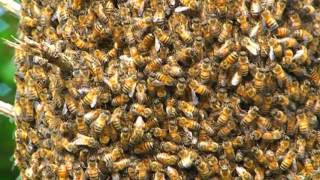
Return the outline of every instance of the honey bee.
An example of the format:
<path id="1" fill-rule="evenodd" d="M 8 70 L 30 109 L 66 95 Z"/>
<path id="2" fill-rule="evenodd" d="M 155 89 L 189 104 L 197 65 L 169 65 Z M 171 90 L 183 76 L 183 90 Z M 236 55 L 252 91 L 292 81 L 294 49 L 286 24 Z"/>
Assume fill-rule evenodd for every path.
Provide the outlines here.
<path id="1" fill-rule="evenodd" d="M 256 120 L 256 122 L 257 126 L 261 129 L 270 129 L 272 125 L 271 124 L 270 120 L 268 118 L 261 116 L 259 116 Z"/>
<path id="2" fill-rule="evenodd" d="M 253 147 L 252 149 L 252 153 L 253 152 L 256 159 L 258 163 L 259 163 L 265 166 L 266 164 L 267 166 L 267 160 L 265 154 L 261 149 L 257 147 Z"/>
<path id="3" fill-rule="evenodd" d="M 98 18 L 103 22 L 107 22 L 108 21 L 108 17 L 107 16 L 104 12 L 104 8 L 102 4 L 98 3 L 96 3 L 95 2 L 94 7 L 93 9 Z"/>
<path id="4" fill-rule="evenodd" d="M 121 94 L 117 96 L 112 99 L 111 104 L 113 106 L 122 106 L 126 104 L 129 100 L 129 99 L 128 95 L 122 94 Z"/>
<path id="5" fill-rule="evenodd" d="M 105 161 L 107 165 L 107 166 L 111 166 L 113 162 L 117 161 L 119 159 L 123 156 L 123 149 L 118 147 L 115 147 L 112 151 L 108 153 L 104 153 L 102 158 L 104 162 Z"/>
<path id="6" fill-rule="evenodd" d="M 207 152 L 217 152 L 220 148 L 219 144 L 215 142 L 211 141 L 203 141 L 199 142 L 197 146 L 200 151 Z"/>
<path id="7" fill-rule="evenodd" d="M 227 70 L 228 69 L 235 63 L 236 63 L 236 62 L 238 58 L 238 53 L 234 51 L 235 52 L 230 53 L 221 63 L 220 65 L 223 69 Z"/>
<path id="8" fill-rule="evenodd" d="M 150 49 L 154 43 L 155 38 L 153 34 L 150 33 L 146 35 L 145 36 L 140 43 L 139 42 L 138 49 L 142 52 L 144 52 Z"/>
<path id="9" fill-rule="evenodd" d="M 248 112 L 243 118 L 241 122 L 244 125 L 250 125 L 258 116 L 258 111 L 259 111 L 258 107 L 254 106 L 252 108 L 251 106 Z"/>
<path id="10" fill-rule="evenodd" d="M 150 108 L 146 108 L 145 106 L 141 104 L 135 103 L 136 104 L 132 104 L 130 110 L 131 111 L 136 114 L 146 118 L 150 116 L 152 114 L 152 110 Z"/>
<path id="11" fill-rule="evenodd" d="M 209 167 L 208 163 L 206 162 L 202 159 L 198 160 L 196 160 L 195 163 L 196 166 L 200 176 L 203 178 L 209 178 L 212 174 L 213 173 Z"/>
<path id="12" fill-rule="evenodd" d="M 228 136 L 236 127 L 236 125 L 234 121 L 233 120 L 229 120 L 225 126 L 220 128 L 220 129 L 217 133 L 218 136 L 222 138 L 224 138 Z"/>
<path id="13" fill-rule="evenodd" d="M 228 38 L 230 38 L 231 35 L 233 30 L 232 22 L 228 21 L 227 22 L 223 24 L 222 29 L 218 37 L 218 41 L 221 43 L 225 42 Z"/>
<path id="14" fill-rule="evenodd" d="M 83 116 L 77 116 L 76 120 L 76 124 L 78 132 L 84 135 L 87 135 L 89 131 L 87 124 L 86 124 Z"/>
<path id="15" fill-rule="evenodd" d="M 130 166 L 130 165 L 132 162 L 129 158 L 126 158 L 122 159 L 113 163 L 112 165 L 112 169 L 114 172 L 118 172 L 123 170 Z"/>
<path id="16" fill-rule="evenodd" d="M 296 155 L 295 151 L 292 149 L 290 149 L 284 157 L 284 158 L 280 165 L 280 169 L 284 171 L 288 170 L 291 167 L 293 163 L 294 160 L 295 162 Z"/>
<path id="17" fill-rule="evenodd" d="M 169 165 L 166 169 L 166 173 L 170 180 L 182 180 L 182 176 L 178 174 L 180 173 L 174 168 L 170 166 Z"/>
<path id="18" fill-rule="evenodd" d="M 268 161 L 267 166 L 271 171 L 274 171 L 279 169 L 279 165 L 277 161 L 276 156 L 274 152 L 270 150 L 267 150 L 265 154 L 266 160 Z"/>
<path id="19" fill-rule="evenodd" d="M 90 105 L 91 108 L 93 108 L 97 105 L 98 101 L 98 98 L 101 94 L 102 89 L 100 87 L 96 87 L 94 88 L 93 88 L 86 94 L 82 100 L 82 103 L 85 105 Z"/>
<path id="20" fill-rule="evenodd" d="M 186 117 L 191 118 L 191 119 L 198 114 L 198 110 L 195 106 L 188 102 L 184 101 L 178 101 L 177 104 L 178 106 L 176 107 L 186 115 Z"/>
<path id="21" fill-rule="evenodd" d="M 73 172 L 72 174 L 74 178 L 74 180 L 83 180 L 85 178 L 85 174 L 80 164 L 81 163 L 75 163 L 73 167 Z"/>
<path id="22" fill-rule="evenodd" d="M 311 4 L 306 4 L 303 6 L 303 10 L 307 15 L 311 16 L 314 15 L 315 11 L 315 7 Z"/>
<path id="23" fill-rule="evenodd" d="M 178 123 L 177 123 L 180 127 L 185 128 L 192 130 L 196 130 L 200 129 L 200 124 L 197 122 L 191 119 L 188 119 L 184 117 L 178 117 L 177 120 Z"/>
<path id="24" fill-rule="evenodd" d="M 170 166 L 175 165 L 178 161 L 179 160 L 178 156 L 174 155 L 171 155 L 167 153 L 159 153 L 156 155 L 156 159 L 161 163 L 164 165 Z"/>
<path id="25" fill-rule="evenodd" d="M 236 171 L 240 178 L 241 177 L 243 179 L 252 179 L 253 177 L 252 176 L 245 168 L 241 167 L 237 166 L 239 167 L 236 167 Z"/>
<path id="26" fill-rule="evenodd" d="M 220 113 L 218 118 L 217 120 L 217 124 L 218 126 L 222 126 L 227 123 L 230 119 L 231 117 L 232 119 L 232 109 L 227 106 L 225 106 Z"/>
<path id="27" fill-rule="evenodd" d="M 257 0 L 252 0 L 251 3 L 250 8 L 250 12 L 253 17 L 255 17 L 259 16 L 259 15 L 261 11 L 261 5 L 259 1 Z"/>
<path id="28" fill-rule="evenodd" d="M 38 20 L 35 18 L 34 18 L 27 16 L 22 16 L 20 20 L 21 25 L 25 27 L 33 28 L 36 27 L 37 23 L 38 25 Z"/>
<path id="29" fill-rule="evenodd" d="M 65 105 L 72 114 L 76 114 L 78 106 L 78 105 L 74 98 L 72 98 L 68 93 L 65 97 Z"/>
<path id="30" fill-rule="evenodd" d="M 77 33 L 73 33 L 71 36 L 71 41 L 80 49 L 91 49 L 95 47 L 95 44 L 91 42 L 87 42 L 82 39 L 81 38 L 79 34 Z"/>
<path id="31" fill-rule="evenodd" d="M 288 14 L 289 20 L 290 26 L 291 24 L 292 29 L 296 30 L 301 28 L 302 26 L 302 22 L 300 17 L 299 14 L 294 11 L 290 11 Z"/>
<path id="32" fill-rule="evenodd" d="M 291 32 L 289 28 L 285 26 L 283 27 L 279 27 L 277 30 L 276 35 L 281 38 L 285 37 L 289 37 L 288 36 Z"/>
<path id="33" fill-rule="evenodd" d="M 165 85 L 166 86 L 174 86 L 176 84 L 176 80 L 169 75 L 159 72 L 155 72 L 157 73 L 151 73 L 150 75 L 156 78 L 160 83 L 161 84 Z"/>
<path id="34" fill-rule="evenodd" d="M 120 143 L 123 148 L 126 148 L 129 143 L 130 137 L 130 132 L 128 128 L 126 127 L 125 127 L 121 129 L 120 138 Z"/>
<path id="35" fill-rule="evenodd" d="M 123 92 L 128 94 L 129 97 L 133 97 L 136 87 L 136 86 L 138 82 L 137 77 L 136 75 L 132 75 L 128 77 L 123 80 L 123 84 L 122 89 Z"/>
<path id="36" fill-rule="evenodd" d="M 260 45 L 252 40 L 248 37 L 244 37 L 241 41 L 242 46 L 246 48 L 252 55 L 257 56 L 260 51 Z"/>
<path id="37" fill-rule="evenodd" d="M 232 177 L 230 169 L 227 165 L 223 164 L 225 165 L 223 165 L 220 167 L 220 171 L 219 173 L 222 180 L 225 180 L 232 179 Z"/>
<path id="38" fill-rule="evenodd" d="M 189 83 L 189 85 L 190 89 L 191 89 L 196 93 L 203 96 L 206 96 L 210 95 L 211 92 L 209 88 L 206 86 L 200 83 L 196 80 L 191 80 Z"/>
<path id="39" fill-rule="evenodd" d="M 284 83 L 288 81 L 288 76 L 284 70 L 283 69 L 281 65 L 277 64 L 272 68 L 272 71 L 275 75 L 278 81 L 278 84 L 282 85 Z"/>
<path id="40" fill-rule="evenodd" d="M 287 4 L 286 0 L 279 0 L 281 1 L 277 1 L 275 5 L 275 7 L 274 18 L 279 21 L 280 20 L 282 19 L 283 14 L 286 7 L 286 2 Z"/>
<path id="41" fill-rule="evenodd" d="M 129 145 L 131 146 L 137 144 L 141 141 L 143 137 L 145 132 L 144 131 L 145 123 L 142 118 L 141 116 L 138 116 L 134 125 L 134 128 L 130 137 L 129 141 Z"/>
<path id="42" fill-rule="evenodd" d="M 192 33 L 183 26 L 177 26 L 176 29 L 176 34 L 177 32 L 182 41 L 188 44 L 191 44 L 193 42 L 193 38 Z"/>
<path id="43" fill-rule="evenodd" d="M 148 152 L 152 150 L 154 147 L 155 146 L 153 142 L 151 141 L 146 141 L 144 142 L 143 142 L 139 144 L 134 147 L 133 152 L 137 154 L 143 154 Z"/>
<path id="44" fill-rule="evenodd" d="M 240 28 L 242 33 L 244 34 L 248 34 L 250 29 L 250 25 L 248 21 L 247 16 L 243 15 L 240 15 L 237 20 L 238 20 L 238 21 L 240 24 Z"/>
<path id="45" fill-rule="evenodd" d="M 309 133 L 311 128 L 310 127 L 309 121 L 307 116 L 306 113 L 302 112 L 300 114 L 299 112 L 296 116 L 299 132 L 304 135 L 308 134 Z"/>
<path id="46" fill-rule="evenodd" d="M 178 162 L 178 166 L 181 168 L 190 168 L 194 163 L 194 162 L 198 156 L 197 152 L 194 151 L 190 149 L 181 149 L 183 150 L 179 151 L 178 156 L 180 157 L 180 161 Z"/>
<path id="47" fill-rule="evenodd" d="M 170 153 L 176 153 L 182 148 L 173 142 L 167 141 L 165 142 L 161 142 L 160 146 L 163 151 Z"/>
<path id="48" fill-rule="evenodd" d="M 161 28 L 156 28 L 154 32 L 156 37 L 159 41 L 160 43 L 164 45 L 171 44 L 171 37 L 169 33 L 160 29 Z"/>
<path id="49" fill-rule="evenodd" d="M 185 79 L 183 78 L 179 78 L 177 83 L 176 85 L 175 94 L 177 97 L 181 97 L 185 96 L 185 93 L 187 88 L 187 84 Z"/>
<path id="50" fill-rule="evenodd" d="M 287 123 L 288 119 L 284 112 L 280 110 L 277 109 L 273 109 L 271 112 L 271 114 L 273 117 L 278 123 L 283 124 Z"/>
<path id="51" fill-rule="evenodd" d="M 303 29 L 298 29 L 300 30 L 295 30 L 293 33 L 294 37 L 298 39 L 298 40 L 302 40 L 307 43 L 311 42 L 313 39 L 313 35 L 309 32 L 308 31 Z"/>
<path id="52" fill-rule="evenodd" d="M 277 140 L 282 138 L 283 136 L 283 131 L 278 130 L 274 130 L 272 131 L 268 131 L 264 132 L 262 136 L 262 140 L 269 141 Z"/>
<path id="53" fill-rule="evenodd" d="M 268 28 L 272 31 L 276 30 L 279 26 L 275 18 L 274 18 L 269 10 L 264 10 L 261 14 L 262 17 L 264 21 Z"/>
<path id="54" fill-rule="evenodd" d="M 157 128 L 153 128 L 152 130 L 154 137 L 161 139 L 164 139 L 167 135 L 168 133 L 166 129 Z"/>
<path id="55" fill-rule="evenodd" d="M 303 138 L 299 137 L 296 142 L 297 148 L 297 158 L 301 159 L 305 158 L 306 144 L 306 140 Z"/>
<path id="56" fill-rule="evenodd" d="M 224 151 L 224 153 L 227 159 L 231 161 L 235 159 L 235 152 L 233 146 L 232 148 L 232 144 L 231 141 L 225 141 L 222 143 L 222 147 Z"/>
<path id="57" fill-rule="evenodd" d="M 100 134 L 104 128 L 106 124 L 106 123 L 110 121 L 110 113 L 108 112 L 102 112 L 95 121 L 92 122 L 90 126 L 92 127 L 94 132 L 98 134 Z"/>

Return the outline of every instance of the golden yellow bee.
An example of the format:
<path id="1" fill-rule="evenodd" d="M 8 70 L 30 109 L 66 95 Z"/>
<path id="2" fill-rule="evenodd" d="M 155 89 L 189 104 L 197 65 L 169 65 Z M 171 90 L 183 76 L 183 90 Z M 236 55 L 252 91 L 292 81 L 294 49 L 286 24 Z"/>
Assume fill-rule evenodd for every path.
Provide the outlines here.
<path id="1" fill-rule="evenodd" d="M 239 19 L 237 19 L 240 24 L 240 28 L 242 33 L 247 34 L 248 34 L 250 29 L 250 25 L 248 21 L 247 16 L 243 15 L 242 15 L 237 18 Z"/>
<path id="2" fill-rule="evenodd" d="M 195 107 L 197 106 L 195 106 L 189 102 L 183 101 L 178 101 L 177 106 L 178 104 L 177 108 L 184 113 L 187 117 L 192 119 L 197 113 L 198 115 L 198 109 Z"/>
<path id="3" fill-rule="evenodd" d="M 286 7 L 286 5 L 287 1 L 285 0 L 279 0 L 281 1 L 277 1 L 275 5 L 275 10 L 274 15 L 275 19 L 279 21 L 280 20 L 282 19 L 283 14 Z"/>
<path id="4" fill-rule="evenodd" d="M 289 22 L 291 26 L 294 30 L 300 29 L 302 25 L 302 21 L 298 13 L 294 11 L 290 11 L 288 14 L 289 20 Z"/>
<path id="5" fill-rule="evenodd" d="M 311 130 L 308 118 L 306 114 L 307 113 L 302 112 L 300 114 L 299 112 L 296 116 L 299 132 L 302 134 L 308 134 L 310 131 Z"/>
<path id="6" fill-rule="evenodd" d="M 89 131 L 89 128 L 85 122 L 84 117 L 82 116 L 77 116 L 76 120 L 76 124 L 78 132 L 84 135 L 87 135 Z"/>
<path id="7" fill-rule="evenodd" d="M 280 169 L 284 171 L 288 170 L 292 165 L 292 164 L 296 157 L 296 153 L 295 153 L 294 149 L 290 149 L 284 157 L 280 165 Z"/>
<path id="8" fill-rule="evenodd" d="M 276 77 L 278 80 L 280 84 L 287 82 L 288 76 L 280 64 L 274 64 L 276 65 L 272 68 L 272 72 L 276 75 Z"/>
<path id="9" fill-rule="evenodd" d="M 101 94 L 102 89 L 100 87 L 96 87 L 89 90 L 89 91 L 84 97 L 82 100 L 82 102 L 84 105 L 88 105 L 92 108 L 93 108 L 97 105 L 98 101 L 98 98 Z"/>
<path id="10" fill-rule="evenodd" d="M 276 30 L 279 26 L 276 20 L 273 16 L 269 10 L 264 10 L 261 14 L 261 15 L 263 18 L 263 19 L 267 26 L 271 31 Z"/>
<path id="11" fill-rule="evenodd" d="M 303 29 L 298 29 L 300 30 L 295 30 L 293 33 L 294 37 L 298 39 L 299 40 L 301 40 L 307 43 L 311 42 L 313 39 L 313 35 L 309 32 L 308 31 Z"/>
<path id="12" fill-rule="evenodd" d="M 235 158 L 235 152 L 233 146 L 232 148 L 232 144 L 231 141 L 225 141 L 222 143 L 222 147 L 224 151 L 224 153 L 225 155 L 228 160 L 234 160 Z"/>
<path id="13" fill-rule="evenodd" d="M 73 172 L 72 174 L 75 180 L 81 180 L 85 178 L 85 174 L 80 164 L 81 163 L 75 163 L 73 167 Z"/>
<path id="14" fill-rule="evenodd" d="M 259 163 L 263 165 L 267 165 L 267 160 L 265 154 L 261 149 L 257 147 L 253 147 L 252 149 L 252 153 L 253 152 L 256 159 L 258 163 Z"/>
<path id="15" fill-rule="evenodd" d="M 78 104 L 75 99 L 68 94 L 65 96 L 65 104 L 69 111 L 74 114 L 78 111 Z"/>
<path id="16" fill-rule="evenodd" d="M 248 112 L 243 118 L 241 122 L 242 123 L 245 125 L 249 125 L 257 118 L 259 114 L 258 113 L 259 110 L 258 107 L 254 106 L 252 108 L 251 106 Z"/>
<path id="17" fill-rule="evenodd" d="M 213 173 L 209 167 L 208 163 L 205 160 L 201 159 L 200 160 L 196 160 L 195 163 L 197 169 L 199 173 L 200 177 L 205 178 L 209 178 L 212 174 Z"/>
<path id="18" fill-rule="evenodd" d="M 275 120 L 276 121 L 282 125 L 286 123 L 287 123 L 288 119 L 284 112 L 278 109 L 272 109 L 274 110 L 270 110 L 272 111 L 270 112 L 273 117 Z"/>
<path id="19" fill-rule="evenodd" d="M 132 104 L 130 110 L 131 111 L 136 114 L 146 118 L 150 116 L 152 114 L 152 110 L 149 108 L 148 108 L 141 104 L 135 103 L 136 104 Z"/>
<path id="20" fill-rule="evenodd" d="M 128 95 L 122 94 L 119 95 L 113 98 L 111 102 L 112 106 L 122 106 L 126 104 L 129 100 L 129 99 Z"/>
<path id="21" fill-rule="evenodd" d="M 231 171 L 230 170 L 228 166 L 224 164 L 224 166 L 223 164 L 220 168 L 220 172 L 219 173 L 222 180 L 225 180 L 232 179 Z"/>
<path id="22" fill-rule="evenodd" d="M 236 60 L 237 62 L 239 55 L 238 57 L 238 53 L 234 51 L 235 52 L 230 53 L 220 64 L 221 67 L 226 70 L 230 68 L 235 62 L 236 64 Z"/>
<path id="23" fill-rule="evenodd" d="M 225 106 L 220 113 L 218 118 L 217 120 L 217 124 L 218 126 L 222 126 L 227 123 L 230 119 L 231 117 L 232 119 L 232 109 L 230 107 L 226 106 Z"/>
<path id="24" fill-rule="evenodd" d="M 192 130 L 196 130 L 200 129 L 200 124 L 197 122 L 191 119 L 188 119 L 184 117 L 178 117 L 177 119 L 177 123 L 180 127 L 185 128 Z"/>
<path id="25" fill-rule="evenodd" d="M 154 148 L 154 143 L 151 141 L 147 141 L 143 142 L 139 144 L 134 147 L 133 152 L 137 154 L 142 154 L 146 153 L 150 151 Z"/>
<path id="26" fill-rule="evenodd" d="M 231 35 L 233 30 L 233 27 L 232 22 L 228 21 L 224 23 L 222 27 L 222 29 L 218 37 L 218 41 L 221 43 L 225 42 Z"/>
<path id="27" fill-rule="evenodd" d="M 276 35 L 281 38 L 285 37 L 289 37 L 288 36 L 291 32 L 289 28 L 285 26 L 283 27 L 279 27 L 277 30 Z"/>
<path id="28" fill-rule="evenodd" d="M 189 84 L 190 89 L 191 89 L 196 93 L 203 96 L 207 96 L 210 95 L 211 91 L 207 86 L 200 83 L 196 80 L 195 81 L 194 79 L 190 81 Z"/>
<path id="29" fill-rule="evenodd" d="M 202 141 L 198 143 L 197 146 L 200 151 L 207 152 L 216 152 L 220 149 L 220 145 L 218 143 L 211 141 Z"/>
<path id="30" fill-rule="evenodd" d="M 262 116 L 260 116 L 255 120 L 257 121 L 255 121 L 258 127 L 262 129 L 270 129 L 272 125 L 271 124 L 270 119 L 267 118 Z"/>
<path id="31" fill-rule="evenodd" d="M 278 130 L 274 130 L 272 131 L 268 131 L 264 132 L 262 136 L 262 140 L 268 141 L 272 141 L 280 139 L 283 137 L 283 131 Z"/>
<path id="32" fill-rule="evenodd" d="M 165 165 L 171 166 L 169 165 L 175 165 L 178 161 L 179 160 L 178 156 L 174 155 L 171 155 L 167 153 L 159 153 L 156 155 L 156 159 L 161 163 Z"/>
<path id="33" fill-rule="evenodd" d="M 146 35 L 145 36 L 140 43 L 139 42 L 138 49 L 143 52 L 144 52 L 150 49 L 154 44 L 154 42 L 155 38 L 153 34 L 150 33 Z"/>
<path id="34" fill-rule="evenodd" d="M 160 145 L 161 149 L 166 152 L 171 153 L 177 153 L 180 149 L 181 151 L 181 147 L 179 146 L 175 143 L 170 141 L 165 141 L 167 142 L 162 142 Z"/>
<path id="35" fill-rule="evenodd" d="M 110 113 L 106 111 L 107 112 L 104 112 L 100 113 L 100 114 L 96 120 L 92 122 L 90 126 L 92 127 L 94 132 L 98 134 L 100 134 L 104 128 L 106 124 L 106 123 L 110 121 Z"/>
<path id="36" fill-rule="evenodd" d="M 176 169 L 170 166 L 169 165 L 166 169 L 166 173 L 170 180 L 182 180 L 182 177 Z"/>
<path id="37" fill-rule="evenodd" d="M 129 145 L 131 145 L 131 146 L 136 144 L 140 142 L 141 142 L 142 139 L 144 135 L 144 131 L 145 123 L 140 115 L 136 120 L 135 125 L 134 123 L 134 128 L 131 134 L 129 141 Z"/>
<path id="38" fill-rule="evenodd" d="M 234 121 L 233 120 L 229 120 L 226 124 L 225 126 L 221 127 L 219 131 L 217 133 L 218 136 L 222 138 L 224 138 L 228 136 L 236 127 L 236 125 Z"/>

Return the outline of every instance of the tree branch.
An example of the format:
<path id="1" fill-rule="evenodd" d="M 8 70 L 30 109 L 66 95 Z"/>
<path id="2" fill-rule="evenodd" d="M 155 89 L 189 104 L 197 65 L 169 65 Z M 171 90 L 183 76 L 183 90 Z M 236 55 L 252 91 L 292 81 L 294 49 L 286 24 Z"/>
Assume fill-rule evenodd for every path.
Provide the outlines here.
<path id="1" fill-rule="evenodd" d="M 16 2 L 13 0 L 0 0 L 0 6 L 4 7 L 7 10 L 14 14 L 18 17 L 20 17 L 20 12 L 21 8 L 20 4 Z"/>
<path id="2" fill-rule="evenodd" d="M 0 101 L 0 114 L 4 115 L 14 120 L 15 120 L 15 114 L 14 110 L 13 105 L 6 103 L 2 101 Z"/>

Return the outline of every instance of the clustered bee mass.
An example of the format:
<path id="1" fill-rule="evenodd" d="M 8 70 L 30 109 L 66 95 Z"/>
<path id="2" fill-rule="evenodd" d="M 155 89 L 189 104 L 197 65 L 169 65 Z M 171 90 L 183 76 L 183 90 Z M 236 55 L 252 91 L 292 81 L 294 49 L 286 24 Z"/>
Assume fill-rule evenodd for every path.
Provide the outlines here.
<path id="1" fill-rule="evenodd" d="M 319 57 L 320 13 L 319 0 L 163 0 L 70 0 L 66 1 L 50 0 L 22 0 L 22 5 L 19 38 L 7 43 L 17 49 L 15 54 L 17 91 L 15 109 L 17 121 L 15 161 L 21 172 L 22 179 L 144 179 L 165 180 L 202 179 L 243 180 L 320 178 L 320 134 L 317 121 L 320 116 L 320 61 Z"/>

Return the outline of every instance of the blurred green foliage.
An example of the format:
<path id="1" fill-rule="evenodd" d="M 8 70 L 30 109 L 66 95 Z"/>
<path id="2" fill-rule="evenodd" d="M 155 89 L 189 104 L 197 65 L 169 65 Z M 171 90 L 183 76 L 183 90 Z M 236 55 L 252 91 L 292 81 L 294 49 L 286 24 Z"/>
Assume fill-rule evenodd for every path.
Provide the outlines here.
<path id="1" fill-rule="evenodd" d="M 14 54 L 14 49 L 10 47 L 3 42 L 2 38 L 9 39 L 10 41 L 12 35 L 16 35 L 17 30 L 18 26 L 18 18 L 0 8 L 0 71 L 0 100 L 6 102 L 13 104 L 14 102 L 16 87 L 15 88 L 14 75 L 15 71 L 13 58 Z M 19 171 L 14 165 L 13 153 L 15 148 L 14 135 L 15 125 L 7 117 L 0 115 L 0 126 L 1 130 L 0 141 L 0 180 L 9 180 L 16 179 L 18 175 Z"/>

